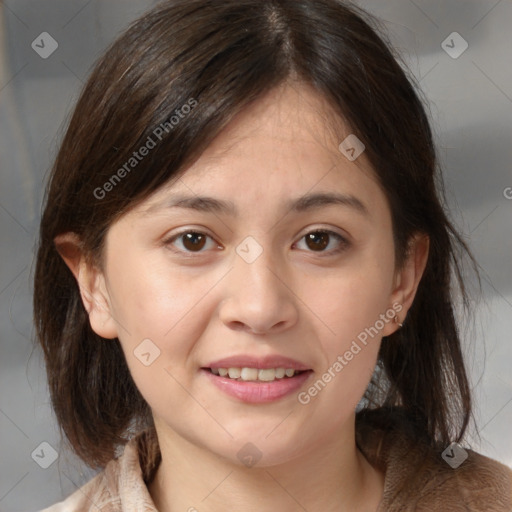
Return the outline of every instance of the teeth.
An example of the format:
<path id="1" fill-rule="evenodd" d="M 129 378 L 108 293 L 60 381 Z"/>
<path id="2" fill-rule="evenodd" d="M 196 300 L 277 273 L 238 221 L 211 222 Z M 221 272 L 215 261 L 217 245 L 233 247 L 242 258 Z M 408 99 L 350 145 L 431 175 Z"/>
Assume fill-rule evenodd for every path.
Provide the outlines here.
<path id="1" fill-rule="evenodd" d="M 211 372 L 222 377 L 228 377 L 235 380 L 242 381 L 256 381 L 271 382 L 275 380 L 284 378 L 285 376 L 289 378 L 294 376 L 294 375 L 299 372 L 293 369 L 277 368 L 264 369 L 250 368 L 246 367 L 242 368 L 233 367 L 231 368 L 211 368 Z"/>
<path id="2" fill-rule="evenodd" d="M 229 368 L 228 371 L 229 378 L 233 379 L 237 379 L 241 377 L 241 369 L 239 368 Z"/>
<path id="3" fill-rule="evenodd" d="M 283 368 L 278 368 L 275 370 L 275 374 L 276 378 L 280 379 L 284 377 L 286 373 L 286 370 Z"/>
<path id="4" fill-rule="evenodd" d="M 275 369 L 260 369 L 258 372 L 258 380 L 263 381 L 274 381 L 276 377 L 276 373 Z"/>
<path id="5" fill-rule="evenodd" d="M 242 368 L 240 374 L 241 379 L 245 381 L 253 380 L 257 380 L 259 374 L 258 369 L 254 368 Z M 231 373 L 230 376 L 231 378 Z"/>

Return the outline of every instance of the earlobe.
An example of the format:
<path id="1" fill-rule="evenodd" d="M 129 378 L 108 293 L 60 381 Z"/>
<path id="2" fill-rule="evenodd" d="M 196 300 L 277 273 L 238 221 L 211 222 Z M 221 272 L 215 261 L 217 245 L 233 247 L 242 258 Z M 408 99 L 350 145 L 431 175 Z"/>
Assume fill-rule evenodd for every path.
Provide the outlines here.
<path id="1" fill-rule="evenodd" d="M 83 249 L 83 245 L 76 233 L 66 233 L 56 236 L 54 240 L 57 251 L 73 274 L 78 284 L 83 305 L 87 312 L 92 329 L 101 337 L 112 339 L 117 337 L 117 327 L 111 311 L 110 298 L 105 283 L 103 273 L 88 260 Z"/>
<path id="2" fill-rule="evenodd" d="M 419 233 L 410 238 L 406 260 L 396 275 L 394 288 L 390 298 L 392 304 L 400 304 L 400 310 L 393 305 L 396 313 L 395 320 L 392 324 L 388 324 L 387 329 L 391 332 L 385 332 L 383 336 L 388 336 L 400 328 L 400 324 L 404 324 L 408 311 L 412 304 L 425 269 L 428 260 L 429 248 L 429 237 L 425 234 Z"/>

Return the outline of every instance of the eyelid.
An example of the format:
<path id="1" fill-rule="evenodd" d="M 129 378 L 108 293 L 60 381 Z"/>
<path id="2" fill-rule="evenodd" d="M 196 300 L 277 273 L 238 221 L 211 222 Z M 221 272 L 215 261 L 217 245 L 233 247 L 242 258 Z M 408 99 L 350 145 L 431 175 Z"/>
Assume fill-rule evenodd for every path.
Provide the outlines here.
<path id="1" fill-rule="evenodd" d="M 345 232 L 339 228 L 323 225 L 310 225 L 305 228 L 298 233 L 302 233 L 299 238 L 301 238 L 308 234 L 317 232 L 321 232 L 336 235 L 349 241 L 349 237 L 348 233 L 344 234 Z M 342 233 L 336 230 L 337 229 L 344 232 Z"/>

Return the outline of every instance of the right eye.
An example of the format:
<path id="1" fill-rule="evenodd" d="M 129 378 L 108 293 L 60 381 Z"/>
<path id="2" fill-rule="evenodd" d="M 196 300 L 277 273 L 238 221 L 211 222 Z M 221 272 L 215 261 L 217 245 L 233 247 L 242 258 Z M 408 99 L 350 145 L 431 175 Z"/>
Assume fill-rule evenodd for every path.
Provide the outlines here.
<path id="1" fill-rule="evenodd" d="M 208 248 L 219 247 L 209 235 L 198 231 L 191 230 L 187 230 L 174 235 L 165 241 L 165 245 L 172 245 L 171 250 L 184 253 L 194 253 L 205 252 L 202 250 L 206 247 Z"/>

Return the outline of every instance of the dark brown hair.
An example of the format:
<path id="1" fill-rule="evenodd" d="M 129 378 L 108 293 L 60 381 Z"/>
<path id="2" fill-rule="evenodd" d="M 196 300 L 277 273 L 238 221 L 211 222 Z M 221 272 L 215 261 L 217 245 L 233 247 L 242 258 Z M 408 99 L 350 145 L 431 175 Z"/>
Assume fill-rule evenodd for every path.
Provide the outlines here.
<path id="1" fill-rule="evenodd" d="M 378 369 L 366 395 L 367 408 L 395 411 L 396 407 L 432 446 L 462 439 L 471 416 L 471 399 L 454 312 L 452 269 L 466 299 L 458 258 L 467 248 L 447 218 L 441 200 L 441 184 L 431 130 L 424 107 L 411 78 L 404 71 L 374 19 L 354 5 L 334 0 L 180 0 L 163 3 L 133 24 L 110 48 L 96 65 L 78 101 L 51 173 L 42 220 L 35 275 L 34 306 L 37 335 L 44 351 L 53 406 L 62 429 L 77 454 L 91 466 L 103 467 L 133 432 L 152 425 L 150 410 L 133 382 L 118 340 L 104 340 L 92 331 L 74 277 L 57 252 L 53 239 L 59 234 L 72 231 L 80 237 L 85 252 L 101 267 L 102 247 L 108 228 L 115 220 L 193 164 L 216 135 L 244 108 L 286 80 L 308 84 L 316 89 L 366 146 L 365 152 L 388 199 L 392 216 L 398 267 L 404 262 L 410 237 L 419 231 L 430 236 L 430 252 L 425 272 L 403 328 L 382 341 Z M 144 158 L 127 166 L 134 151 L 156 138 L 158 127 L 168 130 Z"/>

